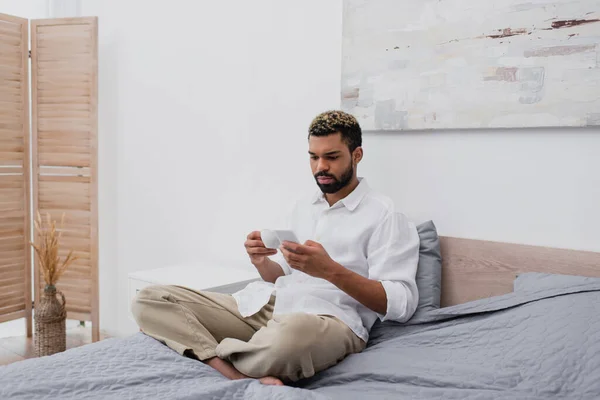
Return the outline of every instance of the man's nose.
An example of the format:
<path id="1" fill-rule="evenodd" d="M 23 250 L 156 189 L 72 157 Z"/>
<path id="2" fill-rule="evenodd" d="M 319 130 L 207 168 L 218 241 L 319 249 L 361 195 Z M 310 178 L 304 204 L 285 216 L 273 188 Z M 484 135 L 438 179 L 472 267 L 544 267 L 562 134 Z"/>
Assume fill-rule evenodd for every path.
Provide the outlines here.
<path id="1" fill-rule="evenodd" d="M 329 168 L 329 166 L 328 164 L 325 160 L 321 159 L 320 159 L 317 165 L 317 168 L 318 172 L 328 172 Z"/>

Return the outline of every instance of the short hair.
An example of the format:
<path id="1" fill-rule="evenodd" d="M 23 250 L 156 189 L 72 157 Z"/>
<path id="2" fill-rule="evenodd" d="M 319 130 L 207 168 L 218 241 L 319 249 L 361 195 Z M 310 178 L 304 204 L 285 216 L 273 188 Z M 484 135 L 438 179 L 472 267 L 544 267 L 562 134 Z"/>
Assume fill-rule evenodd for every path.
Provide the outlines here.
<path id="1" fill-rule="evenodd" d="M 330 110 L 322 113 L 314 118 L 309 127 L 309 133 L 308 137 L 313 136 L 319 137 L 326 136 L 340 132 L 343 141 L 348 147 L 351 153 L 358 147 L 362 146 L 362 132 L 359 124 L 355 117 L 345 112 L 337 110 Z"/>

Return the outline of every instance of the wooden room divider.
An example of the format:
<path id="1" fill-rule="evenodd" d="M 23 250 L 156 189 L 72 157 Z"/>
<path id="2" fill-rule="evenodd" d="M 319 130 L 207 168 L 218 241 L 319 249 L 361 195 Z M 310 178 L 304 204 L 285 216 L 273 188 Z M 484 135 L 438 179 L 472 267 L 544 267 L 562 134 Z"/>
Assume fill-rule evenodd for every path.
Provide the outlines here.
<path id="1" fill-rule="evenodd" d="M 28 53 L 29 47 L 28 20 L 6 15 L 0 15 L 0 322 L 26 317 L 27 335 L 31 336 L 32 329 L 31 316 L 31 262 L 29 242 L 30 232 L 30 173 L 29 140 L 30 136 L 29 123 L 29 70 Z"/>
<path id="2" fill-rule="evenodd" d="M 57 289 L 63 292 L 66 298 L 67 318 L 92 322 L 92 341 L 99 340 L 98 247 L 97 159 L 97 17 L 32 20 L 28 39 L 28 20 L 0 14 L 0 267 L 0 322 L 25 317 L 27 321 L 27 334 L 31 337 L 32 323 L 31 267 L 33 259 L 33 276 L 34 308 L 45 285 L 36 258 L 29 245 L 32 235 L 32 218 L 39 212 L 60 221 L 63 214 L 66 218 L 61 240 L 61 257 L 73 250 L 78 260 L 71 264 L 57 284 Z M 31 91 L 28 82 L 28 70 L 31 66 Z M 29 108 L 31 104 L 31 131 L 29 127 Z M 31 50 L 29 63 L 29 42 Z"/>

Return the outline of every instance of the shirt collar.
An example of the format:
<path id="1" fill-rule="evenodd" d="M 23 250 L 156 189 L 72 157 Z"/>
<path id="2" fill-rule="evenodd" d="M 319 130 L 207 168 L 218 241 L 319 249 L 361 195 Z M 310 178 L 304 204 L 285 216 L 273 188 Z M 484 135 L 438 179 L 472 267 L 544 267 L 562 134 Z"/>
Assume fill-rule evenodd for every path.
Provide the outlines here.
<path id="1" fill-rule="evenodd" d="M 358 177 L 359 183 L 353 191 L 340 201 L 349 211 L 353 211 L 360 203 L 366 194 L 369 192 L 370 188 L 366 180 L 362 177 Z M 315 193 L 312 200 L 312 204 L 315 204 L 319 202 L 326 201 L 324 194 L 320 190 Z"/>

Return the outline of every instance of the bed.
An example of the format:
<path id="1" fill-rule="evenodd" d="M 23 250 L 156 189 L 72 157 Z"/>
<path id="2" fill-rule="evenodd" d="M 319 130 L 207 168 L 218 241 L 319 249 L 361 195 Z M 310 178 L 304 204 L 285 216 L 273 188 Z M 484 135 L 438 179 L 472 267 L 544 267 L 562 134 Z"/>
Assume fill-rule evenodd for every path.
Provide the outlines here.
<path id="1" fill-rule="evenodd" d="M 204 364 L 180 356 L 159 342 L 140 333 L 124 338 L 113 338 L 44 358 L 26 360 L 0 368 L 0 399 L 334 399 L 545 399 L 557 398 L 600 399 L 600 253 L 558 249 L 446 237 L 442 237 L 442 307 L 417 315 L 406 324 L 379 323 L 373 328 L 368 346 L 362 353 L 349 356 L 339 364 L 311 378 L 286 387 L 264 386 L 253 380 L 229 381 Z"/>

